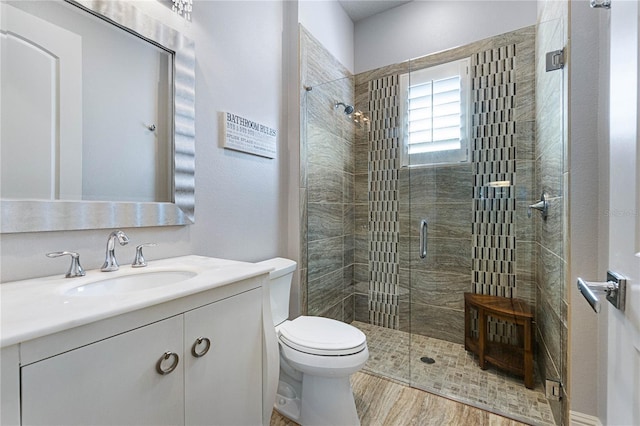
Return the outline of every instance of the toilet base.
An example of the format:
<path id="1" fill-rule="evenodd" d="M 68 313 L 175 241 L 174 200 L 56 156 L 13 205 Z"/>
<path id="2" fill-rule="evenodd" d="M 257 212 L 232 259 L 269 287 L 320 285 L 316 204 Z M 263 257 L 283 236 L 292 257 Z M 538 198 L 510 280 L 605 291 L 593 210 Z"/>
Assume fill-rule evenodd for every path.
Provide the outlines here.
<path id="1" fill-rule="evenodd" d="M 324 426 L 328 425 L 339 426 L 359 426 L 360 422 L 358 416 L 352 390 L 348 376 L 335 378 L 324 377 L 308 375 L 303 375 L 303 397 L 301 403 L 301 424 L 305 426 Z"/>
<path id="2" fill-rule="evenodd" d="M 351 385 L 348 377 L 333 378 L 305 375 L 302 382 L 304 397 L 292 386 L 284 381 L 280 381 L 274 408 L 282 415 L 304 426 L 359 426 L 360 422 L 357 413 Z"/>
<path id="3" fill-rule="evenodd" d="M 293 387 L 284 381 L 280 381 L 278 385 L 278 391 L 276 397 L 276 401 L 274 405 L 274 409 L 284 416 L 299 423 L 300 423 L 301 406 L 300 395 Z"/>

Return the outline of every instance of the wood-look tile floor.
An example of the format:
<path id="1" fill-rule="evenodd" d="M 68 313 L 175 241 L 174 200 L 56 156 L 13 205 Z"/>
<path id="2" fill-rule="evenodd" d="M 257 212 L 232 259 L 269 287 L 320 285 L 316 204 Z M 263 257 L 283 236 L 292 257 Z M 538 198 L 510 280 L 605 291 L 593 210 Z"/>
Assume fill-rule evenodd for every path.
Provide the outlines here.
<path id="1" fill-rule="evenodd" d="M 552 410 L 545 396 L 544 389 L 540 380 L 536 377 L 536 385 L 534 389 L 527 389 L 524 385 L 522 378 L 511 375 L 490 366 L 485 370 L 479 369 L 477 358 L 466 351 L 462 345 L 391 329 L 355 321 L 351 324 L 365 333 L 370 356 L 362 371 L 406 384 L 411 383 L 414 387 L 492 412 L 507 415 L 520 420 L 541 426 L 555 426 Z M 421 356 L 429 356 L 434 363 L 421 362 Z"/>
<path id="2" fill-rule="evenodd" d="M 418 425 L 423 426 L 467 425 L 480 426 L 519 426 L 525 424 L 473 407 L 457 402 L 392 381 L 365 373 L 360 372 L 351 376 L 351 381 L 357 410 L 362 426 Z M 271 420 L 271 426 L 289 426 L 297 424 L 274 411 Z"/>

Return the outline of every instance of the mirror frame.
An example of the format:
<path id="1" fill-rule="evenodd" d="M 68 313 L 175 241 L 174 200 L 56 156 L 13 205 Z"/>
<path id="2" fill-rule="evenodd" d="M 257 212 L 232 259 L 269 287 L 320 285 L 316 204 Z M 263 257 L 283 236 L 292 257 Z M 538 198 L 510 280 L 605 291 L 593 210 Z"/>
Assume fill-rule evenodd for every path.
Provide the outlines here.
<path id="1" fill-rule="evenodd" d="M 179 32 L 151 18 L 128 2 L 119 0 L 63 0 L 80 8 L 173 54 L 173 103 L 174 107 L 173 140 L 174 155 L 173 162 L 173 202 L 64 201 L 60 200 L 0 200 L 0 233 L 38 232 L 47 231 L 100 229 L 106 228 L 186 225 L 194 223 L 195 197 L 195 44 Z"/>

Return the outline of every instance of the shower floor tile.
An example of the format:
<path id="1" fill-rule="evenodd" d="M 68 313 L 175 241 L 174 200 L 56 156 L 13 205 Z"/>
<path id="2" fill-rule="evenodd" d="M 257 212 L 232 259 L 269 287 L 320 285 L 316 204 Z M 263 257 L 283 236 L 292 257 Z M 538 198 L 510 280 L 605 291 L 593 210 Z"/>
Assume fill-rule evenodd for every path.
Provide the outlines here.
<path id="1" fill-rule="evenodd" d="M 465 403 L 490 411 L 537 425 L 555 425 L 552 412 L 545 397 L 543 387 L 538 379 L 534 389 L 527 389 L 524 385 L 522 379 L 490 367 L 486 370 L 481 370 L 474 355 L 466 352 L 463 345 L 400 331 L 354 321 L 353 325 L 365 333 L 370 354 L 369 359 L 363 370 L 370 373 L 388 378 Z M 435 361 L 432 365 L 419 360 L 425 356 L 431 358 Z M 411 355 L 409 349 L 411 343 Z"/>

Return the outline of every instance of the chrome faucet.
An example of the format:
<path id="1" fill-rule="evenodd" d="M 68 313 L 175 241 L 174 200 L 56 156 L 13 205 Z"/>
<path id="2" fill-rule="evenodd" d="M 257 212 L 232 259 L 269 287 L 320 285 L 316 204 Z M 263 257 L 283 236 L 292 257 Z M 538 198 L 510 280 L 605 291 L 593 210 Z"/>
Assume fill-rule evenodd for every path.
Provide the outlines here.
<path id="1" fill-rule="evenodd" d="M 56 252 L 46 253 L 46 257 L 53 258 L 68 255 L 71 257 L 71 263 L 68 271 L 64 277 L 69 278 L 80 277 L 85 276 L 85 272 L 80 263 L 80 255 L 76 252 L 63 251 L 61 252 Z"/>
<path id="2" fill-rule="evenodd" d="M 106 256 L 105 261 L 101 268 L 101 271 L 106 272 L 113 271 L 117 271 L 119 268 L 115 255 L 115 244 L 116 238 L 121 246 L 128 244 L 129 240 L 128 236 L 122 231 L 118 230 L 114 231 L 109 235 L 106 248 Z"/>

